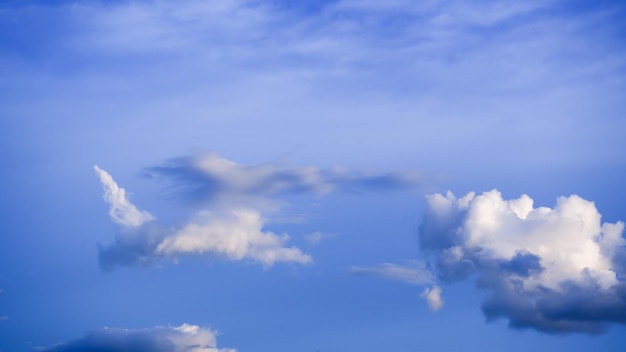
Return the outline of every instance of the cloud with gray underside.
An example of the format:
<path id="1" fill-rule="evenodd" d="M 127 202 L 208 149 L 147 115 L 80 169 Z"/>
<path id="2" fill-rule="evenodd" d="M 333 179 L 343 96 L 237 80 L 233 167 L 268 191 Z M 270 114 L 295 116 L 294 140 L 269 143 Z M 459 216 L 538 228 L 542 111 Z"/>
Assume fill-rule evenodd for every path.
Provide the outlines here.
<path id="1" fill-rule="evenodd" d="M 424 184 L 429 176 L 423 173 L 406 171 L 383 173 L 349 171 L 343 168 L 320 169 L 316 167 L 293 167 L 268 163 L 252 165 L 242 165 L 212 153 L 203 153 L 198 155 L 176 158 L 157 166 L 147 168 L 143 171 L 148 177 L 164 178 L 173 182 L 173 189 L 189 200 L 213 200 L 222 197 L 252 196 L 273 197 L 290 194 L 311 194 L 322 195 L 334 192 L 379 192 L 417 188 Z"/>
<path id="2" fill-rule="evenodd" d="M 69 342 L 37 350 L 44 352 L 134 352 L 140 351 L 145 352 L 236 352 L 235 349 L 217 347 L 216 334 L 213 330 L 194 325 L 184 324 L 177 327 L 159 327 L 148 329 L 128 329 L 106 328 L 90 332 L 83 337 Z"/>
<path id="3" fill-rule="evenodd" d="M 479 195 L 471 193 L 457 199 L 452 193 L 427 196 L 427 210 L 419 229 L 420 246 L 439 280 L 445 282 L 476 280 L 477 285 L 487 293 L 481 308 L 487 320 L 506 319 L 512 328 L 530 328 L 553 334 L 580 332 L 594 334 L 603 333 L 611 323 L 626 324 L 626 241 L 623 236 L 624 222 L 602 223 L 600 214 L 593 203 L 578 196 L 559 197 L 554 207 L 535 207 L 532 199 L 526 195 L 506 201 L 496 189 Z"/>
<path id="4" fill-rule="evenodd" d="M 244 207 L 199 211 L 181 226 L 174 228 L 165 227 L 159 224 L 154 216 L 146 211 L 140 210 L 128 199 L 125 189 L 119 186 L 108 172 L 94 165 L 94 170 L 100 179 L 104 193 L 103 198 L 109 205 L 109 216 L 120 228 L 113 245 L 99 245 L 99 265 L 105 270 L 111 270 L 121 266 L 148 265 L 161 258 L 176 258 L 182 255 L 206 255 L 236 261 L 244 260 L 262 264 L 266 269 L 278 262 L 288 262 L 302 264 L 309 264 L 313 259 L 298 248 L 286 246 L 289 239 L 288 234 L 279 235 L 263 229 L 265 220 L 259 211 Z"/>
<path id="5" fill-rule="evenodd" d="M 176 260 L 181 256 L 199 255 L 234 261 L 243 261 L 260 264 L 267 269 L 277 263 L 310 264 L 314 259 L 297 247 L 289 245 L 290 237 L 287 233 L 275 233 L 266 229 L 268 213 L 274 215 L 286 204 L 280 197 L 291 193 L 321 195 L 339 191 L 388 191 L 418 187 L 423 179 L 416 173 L 402 172 L 379 174 L 353 172 L 339 168 L 324 170 L 313 167 L 286 167 L 267 163 L 251 166 L 241 165 L 211 153 L 178 158 L 156 167 L 146 168 L 145 173 L 151 176 L 171 180 L 175 191 L 187 199 L 198 200 L 201 209 L 173 227 L 166 227 L 159 223 L 156 216 L 132 203 L 125 189 L 120 186 L 107 171 L 97 166 L 93 167 L 103 187 L 103 198 L 109 206 L 109 217 L 119 228 L 113 243 L 99 246 L 99 264 L 105 270 L 111 270 L 123 266 L 146 266 L 165 258 Z M 315 243 L 332 235 L 318 231 L 304 239 Z"/>

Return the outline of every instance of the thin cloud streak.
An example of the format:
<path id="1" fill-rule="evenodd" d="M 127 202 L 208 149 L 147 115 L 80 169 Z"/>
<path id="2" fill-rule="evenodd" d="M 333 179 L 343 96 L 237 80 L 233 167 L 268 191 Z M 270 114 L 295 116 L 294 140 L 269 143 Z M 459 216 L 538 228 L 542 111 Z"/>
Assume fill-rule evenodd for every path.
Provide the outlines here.
<path id="1" fill-rule="evenodd" d="M 354 266 L 349 269 L 349 272 L 353 274 L 378 277 L 401 282 L 413 285 L 422 285 L 432 283 L 435 278 L 431 272 L 424 267 L 423 263 L 414 262 L 407 265 L 400 265 L 392 263 L 385 263 L 372 267 L 366 267 Z"/>

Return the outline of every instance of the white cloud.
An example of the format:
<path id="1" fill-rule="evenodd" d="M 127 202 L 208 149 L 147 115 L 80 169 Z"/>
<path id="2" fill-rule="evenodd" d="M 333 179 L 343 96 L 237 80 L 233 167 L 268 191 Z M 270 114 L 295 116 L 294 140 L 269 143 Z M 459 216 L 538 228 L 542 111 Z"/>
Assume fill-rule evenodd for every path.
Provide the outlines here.
<path id="1" fill-rule="evenodd" d="M 158 327 L 150 329 L 128 329 L 106 328 L 91 332 L 84 337 L 69 342 L 46 348 L 39 349 L 44 352 L 78 352 L 102 350 L 124 352 L 134 352 L 138 351 L 151 352 L 235 352 L 234 348 L 217 348 L 216 333 L 212 330 L 194 325 L 184 324 L 177 327 Z"/>
<path id="2" fill-rule="evenodd" d="M 262 231 L 264 221 L 258 212 L 248 209 L 239 209 L 227 214 L 216 214 L 209 212 L 201 212 L 194 221 L 188 224 L 174 234 L 165 238 L 155 249 L 155 253 L 170 256 L 175 256 L 181 254 L 209 254 L 226 257 L 232 260 L 250 259 L 261 263 L 266 267 L 270 267 L 276 262 L 290 262 L 302 264 L 312 263 L 312 258 L 294 247 L 284 247 L 289 238 L 286 234 L 279 236 L 269 231 Z"/>
<path id="3" fill-rule="evenodd" d="M 354 192 L 369 191 L 387 191 L 418 187 L 423 177 L 414 173 L 402 172 L 380 174 L 372 173 L 358 173 L 338 168 L 325 170 L 312 167 L 290 167 L 266 163 L 255 165 L 241 165 L 212 153 L 206 153 L 171 160 L 163 165 L 146 169 L 146 175 L 164 177 L 173 181 L 173 190 L 187 201 L 193 201 L 205 208 L 178 228 L 164 228 L 154 221 L 154 217 L 146 212 L 140 211 L 127 199 L 124 189 L 118 186 L 109 174 L 96 166 L 95 169 L 104 187 L 104 198 L 111 206 L 110 214 L 113 221 L 122 226 L 133 230 L 118 234 L 113 245 L 100 247 L 100 264 L 105 269 L 111 269 L 121 265 L 146 265 L 161 257 L 176 258 L 181 255 L 204 255 L 235 260 L 245 260 L 259 263 L 268 268 L 279 262 L 306 264 L 313 263 L 312 257 L 295 247 L 288 247 L 289 236 L 285 234 L 279 235 L 263 229 L 267 222 L 262 213 L 277 213 L 286 203 L 277 196 L 291 194 L 311 194 L 319 195 L 334 191 Z M 317 232 L 304 238 L 311 244 L 334 235 Z M 280 221 L 291 220 L 279 214 L 275 218 Z"/>
<path id="4" fill-rule="evenodd" d="M 593 300 L 575 306 L 581 297 L 594 296 L 615 310 L 626 308 L 626 297 L 624 283 L 618 279 L 623 264 L 619 262 L 626 244 L 622 235 L 624 227 L 622 222 L 601 224 L 601 216 L 593 203 L 578 196 L 559 197 L 554 208 L 534 207 L 532 199 L 527 194 L 512 200 L 504 200 L 496 189 L 477 196 L 471 193 L 459 199 L 449 192 L 446 196 L 435 194 L 427 198 L 428 209 L 420 229 L 420 241 L 423 250 L 431 256 L 440 277 L 445 280 L 457 280 L 467 278 L 472 273 L 479 273 L 478 283 L 492 292 L 482 308 L 488 317 L 507 317 L 512 326 L 531 327 L 550 332 L 584 331 L 589 332 L 600 332 L 606 322 L 626 322 L 626 314 L 610 314 Z"/>
<path id="5" fill-rule="evenodd" d="M 433 282 L 434 278 L 433 274 L 427 269 L 425 267 L 423 263 L 415 262 L 411 262 L 406 265 L 400 265 L 392 263 L 385 263 L 372 267 L 362 267 L 356 266 L 351 268 L 349 272 L 356 274 L 360 274 L 374 276 L 402 282 L 414 285 L 421 285 Z"/>
<path id="6" fill-rule="evenodd" d="M 287 234 L 279 236 L 269 231 L 262 231 L 265 221 L 257 210 L 243 208 L 235 209 L 229 208 L 219 212 L 201 211 L 191 220 L 178 229 L 170 229 L 162 227 L 155 222 L 146 223 L 156 219 L 147 212 L 142 212 L 126 199 L 124 188 L 119 187 L 108 173 L 96 166 L 96 170 L 104 187 L 104 198 L 111 206 L 110 215 L 112 220 L 127 230 L 118 234 L 113 245 L 100 247 L 100 264 L 105 269 L 111 269 L 121 265 L 144 265 L 163 257 L 176 257 L 180 255 L 209 255 L 234 260 L 248 260 L 260 263 L 267 269 L 278 262 L 288 262 L 302 264 L 312 263 L 312 258 L 297 248 L 285 246 L 289 239 Z"/>
<path id="7" fill-rule="evenodd" d="M 118 185 L 108 173 L 97 166 L 93 167 L 100 180 L 104 190 L 103 199 L 110 205 L 109 214 L 112 221 L 119 225 L 129 227 L 138 227 L 145 223 L 154 219 L 154 217 L 148 212 L 138 210 L 128 199 L 126 195 L 126 191 Z"/>
<path id="8" fill-rule="evenodd" d="M 420 297 L 425 299 L 430 310 L 433 311 L 437 311 L 443 307 L 444 303 L 443 299 L 441 297 L 441 288 L 435 284 L 432 288 L 425 288 L 423 292 L 420 295 Z"/>

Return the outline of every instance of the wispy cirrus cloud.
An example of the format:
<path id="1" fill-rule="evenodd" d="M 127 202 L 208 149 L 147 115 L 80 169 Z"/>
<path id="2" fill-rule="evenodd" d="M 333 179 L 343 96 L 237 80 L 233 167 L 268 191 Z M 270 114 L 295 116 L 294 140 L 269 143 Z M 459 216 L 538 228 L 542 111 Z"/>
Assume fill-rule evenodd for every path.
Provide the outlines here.
<path id="1" fill-rule="evenodd" d="M 45 348 L 36 349 L 42 352 L 92 352 L 101 351 L 134 352 L 138 351 L 147 352 L 235 352 L 235 349 L 217 347 L 216 332 L 196 325 L 184 324 L 177 327 L 157 327 L 149 329 L 130 329 L 106 328 L 90 332 L 83 337 L 72 341 Z"/>
<path id="2" fill-rule="evenodd" d="M 476 277 L 478 286 L 489 292 L 482 306 L 483 313 L 490 320 L 501 318 L 507 319 L 512 328 L 531 328 L 550 333 L 582 332 L 595 334 L 603 332 L 610 323 L 626 323 L 626 286 L 624 279 L 626 264 L 626 240 L 623 236 L 624 222 L 601 223 L 601 216 L 593 203 L 578 196 L 559 197 L 555 207 L 534 207 L 532 199 L 526 195 L 506 201 L 496 189 L 477 196 L 473 192 L 459 199 L 450 193 L 446 195 L 437 194 L 427 197 L 428 209 L 419 230 L 421 248 L 429 257 L 439 279 L 448 282 Z"/>

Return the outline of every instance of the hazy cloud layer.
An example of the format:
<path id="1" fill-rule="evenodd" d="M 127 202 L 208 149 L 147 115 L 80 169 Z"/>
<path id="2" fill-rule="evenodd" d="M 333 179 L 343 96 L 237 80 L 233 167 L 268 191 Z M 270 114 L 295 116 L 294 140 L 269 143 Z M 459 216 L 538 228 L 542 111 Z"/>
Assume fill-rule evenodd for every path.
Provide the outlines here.
<path id="1" fill-rule="evenodd" d="M 138 329 L 134 330 L 111 328 L 106 328 L 91 332 L 81 338 L 69 342 L 39 350 L 45 352 L 147 352 L 235 352 L 234 349 L 217 348 L 215 332 L 195 325 L 184 324 L 178 327 L 158 327 L 150 329 Z"/>
<path id="2" fill-rule="evenodd" d="M 441 280 L 447 281 L 462 280 L 476 276 L 478 285 L 489 292 L 481 308 L 488 319 L 507 318 L 511 327 L 532 328 L 551 333 L 581 332 L 598 333 L 603 332 L 608 323 L 626 323 L 626 285 L 623 280 L 624 257 L 626 242 L 623 236 L 623 222 L 601 224 L 601 217 L 594 204 L 575 195 L 558 198 L 555 208 L 534 207 L 531 197 L 524 195 L 517 199 L 504 200 L 496 189 L 477 196 L 473 193 L 457 199 L 451 192 L 446 195 L 437 194 L 427 197 L 428 208 L 419 232 L 421 247 L 429 256 Z"/>
<path id="3" fill-rule="evenodd" d="M 328 169 L 319 169 L 315 167 L 291 167 L 267 163 L 255 165 L 242 165 L 221 157 L 213 152 L 174 159 L 163 165 L 152 167 L 145 170 L 147 175 L 167 178 L 174 181 L 174 188 L 188 198 L 198 200 L 216 200 L 226 201 L 254 197 L 273 197 L 288 194 L 306 193 L 320 195 L 327 194 L 334 191 L 361 192 L 372 192 L 416 188 L 424 182 L 427 176 L 413 172 L 398 172 L 378 174 L 374 173 L 359 173 L 340 168 Z"/>
<path id="4" fill-rule="evenodd" d="M 131 265 L 146 265 L 159 258 L 167 257 L 172 258 L 186 254 L 201 254 L 233 260 L 248 260 L 261 263 L 265 267 L 270 267 L 277 262 L 291 262 L 305 264 L 312 262 L 312 258 L 294 247 L 284 247 L 289 238 L 286 234 L 280 236 L 268 231 L 263 231 L 264 220 L 257 211 L 243 208 L 231 209 L 216 212 L 202 211 L 180 228 L 164 228 L 154 221 L 143 224 L 145 220 L 155 219 L 146 212 L 140 211 L 125 198 L 124 192 L 106 172 L 96 167 L 96 171 L 100 177 L 105 189 L 105 199 L 111 206 L 110 219 L 123 227 L 111 246 L 99 246 L 99 259 L 101 267 L 108 271 L 118 266 Z"/>

